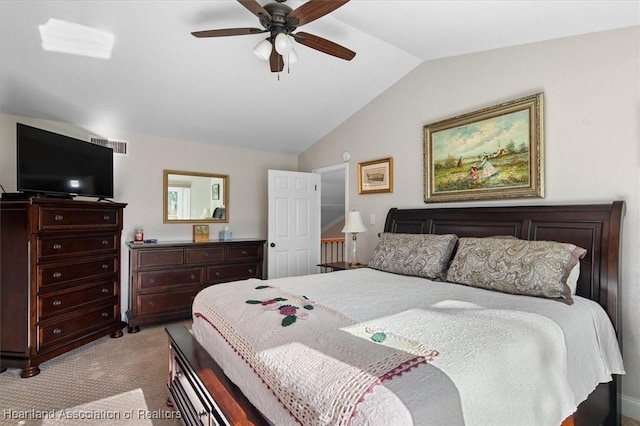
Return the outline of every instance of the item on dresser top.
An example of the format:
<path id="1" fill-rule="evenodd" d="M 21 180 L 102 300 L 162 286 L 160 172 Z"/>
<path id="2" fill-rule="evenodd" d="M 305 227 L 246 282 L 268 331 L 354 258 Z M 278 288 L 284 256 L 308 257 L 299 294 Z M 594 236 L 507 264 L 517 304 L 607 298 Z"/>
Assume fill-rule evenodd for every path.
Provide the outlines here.
<path id="1" fill-rule="evenodd" d="M 207 225 L 197 224 L 199 225 L 193 225 L 193 241 L 196 242 L 208 242 L 209 240 L 209 226 Z"/>
<path id="2" fill-rule="evenodd" d="M 228 241 L 232 240 L 232 231 L 230 231 L 228 227 L 225 227 L 225 229 L 219 232 L 219 239 L 223 241 Z"/>

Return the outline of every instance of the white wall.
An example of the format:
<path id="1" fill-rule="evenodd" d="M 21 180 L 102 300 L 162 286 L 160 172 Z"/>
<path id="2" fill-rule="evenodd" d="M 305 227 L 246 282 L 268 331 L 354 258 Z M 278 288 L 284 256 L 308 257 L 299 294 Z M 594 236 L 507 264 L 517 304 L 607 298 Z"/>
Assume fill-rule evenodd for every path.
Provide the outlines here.
<path id="1" fill-rule="evenodd" d="M 297 157 L 228 147 L 210 143 L 165 139 L 159 137 L 135 134 L 117 134 L 95 129 L 84 129 L 68 124 L 0 114 L 0 182 L 7 192 L 16 192 L 16 121 L 84 140 L 91 134 L 103 135 L 115 140 L 124 140 L 128 142 L 128 156 L 114 155 L 114 201 L 129 203 L 124 212 L 124 228 L 122 236 L 122 273 L 121 278 L 123 294 L 122 301 L 123 311 L 128 305 L 128 250 L 124 243 L 132 240 L 135 228 L 144 228 L 144 237 L 171 241 L 192 239 L 192 224 L 163 224 L 163 170 L 167 169 L 222 174 L 229 174 L 229 224 L 210 224 L 210 235 L 212 239 L 217 238 L 218 232 L 228 226 L 233 233 L 233 238 L 267 238 L 267 169 L 297 170 Z"/>
<path id="2" fill-rule="evenodd" d="M 299 157 L 300 170 L 305 171 L 340 162 L 344 149 L 351 152 L 349 208 L 360 210 L 368 225 L 370 214 L 376 214 L 376 224 L 367 226 L 369 232 L 358 235 L 359 261 L 366 261 L 371 255 L 376 242 L 376 234 L 382 231 L 387 210 L 391 207 L 423 207 L 519 204 L 604 203 L 620 199 L 625 200 L 627 209 L 624 225 L 621 288 L 624 348 L 623 353 L 627 375 L 623 377 L 623 414 L 640 419 L 640 219 L 640 104 L 639 100 L 640 64 L 640 27 L 625 29 L 515 47 L 426 62 L 388 90 Z M 544 91 L 544 119 L 546 194 L 544 199 L 452 203 L 425 206 L 423 202 L 423 125 L 511 100 Z M 394 158 L 394 193 L 358 195 L 357 163 L 388 156 Z"/>

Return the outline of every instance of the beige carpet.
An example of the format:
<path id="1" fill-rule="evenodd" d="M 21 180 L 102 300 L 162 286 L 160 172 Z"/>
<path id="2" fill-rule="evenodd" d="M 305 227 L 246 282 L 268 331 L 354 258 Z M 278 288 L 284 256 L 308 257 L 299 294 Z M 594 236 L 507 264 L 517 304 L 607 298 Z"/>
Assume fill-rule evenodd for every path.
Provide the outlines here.
<path id="1" fill-rule="evenodd" d="M 9 369 L 0 375 L 0 425 L 41 425 L 48 413 L 91 403 L 98 407 L 110 398 L 136 391 L 128 401 L 127 410 L 134 409 L 136 418 L 125 424 L 137 425 L 136 420 L 145 417 L 155 426 L 172 426 L 181 424 L 172 408 L 166 405 L 168 394 L 166 383 L 168 372 L 168 349 L 167 338 L 164 328 L 166 324 L 151 326 L 142 326 L 139 333 L 131 334 L 125 333 L 123 337 L 114 339 L 107 336 L 40 365 L 41 373 L 33 378 L 20 379 L 20 369 Z M 112 403 L 116 410 L 125 410 L 116 404 L 122 402 L 117 397 Z M 107 420 L 101 424 L 114 424 Z M 138 415 L 138 409 L 143 411 Z"/>
<path id="2" fill-rule="evenodd" d="M 109 424 L 111 426 L 128 426 L 132 425 L 141 426 L 151 426 L 150 414 L 142 390 L 138 388 L 128 392 L 73 407 L 60 410 L 52 410 L 48 416 L 43 421 L 43 426 L 60 426 L 99 425 Z"/>

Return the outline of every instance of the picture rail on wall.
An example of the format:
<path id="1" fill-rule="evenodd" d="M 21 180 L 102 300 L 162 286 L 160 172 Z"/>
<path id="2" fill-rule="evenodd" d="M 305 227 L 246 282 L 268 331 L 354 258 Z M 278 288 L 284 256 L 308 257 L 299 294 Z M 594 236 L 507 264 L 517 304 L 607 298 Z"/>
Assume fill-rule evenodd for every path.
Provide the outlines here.
<path id="1" fill-rule="evenodd" d="M 543 126 L 543 92 L 424 126 L 424 203 L 535 197 L 544 197 Z"/>

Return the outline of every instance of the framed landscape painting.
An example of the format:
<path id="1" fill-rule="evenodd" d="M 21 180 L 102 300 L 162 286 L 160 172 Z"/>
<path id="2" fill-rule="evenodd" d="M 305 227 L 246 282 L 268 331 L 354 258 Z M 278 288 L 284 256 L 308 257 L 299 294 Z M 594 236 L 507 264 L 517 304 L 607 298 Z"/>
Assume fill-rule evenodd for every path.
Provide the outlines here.
<path id="1" fill-rule="evenodd" d="M 543 92 L 456 117 L 429 124 L 424 126 L 424 203 L 536 197 L 544 197 L 543 126 Z"/>

